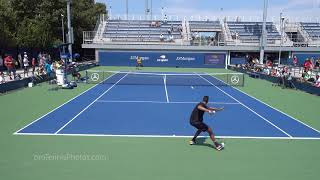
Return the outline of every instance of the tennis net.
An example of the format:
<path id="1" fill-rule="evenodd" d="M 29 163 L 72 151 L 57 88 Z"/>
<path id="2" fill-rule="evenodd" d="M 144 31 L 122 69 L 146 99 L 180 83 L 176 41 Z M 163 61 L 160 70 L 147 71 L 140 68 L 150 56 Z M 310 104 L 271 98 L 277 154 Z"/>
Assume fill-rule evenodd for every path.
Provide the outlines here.
<path id="1" fill-rule="evenodd" d="M 240 73 L 173 73 L 141 72 L 131 72 L 115 71 L 111 71 L 87 70 L 86 75 L 87 83 L 91 83 L 95 84 L 99 83 L 106 84 L 129 85 L 160 85 L 185 86 L 244 86 L 244 74 Z"/>

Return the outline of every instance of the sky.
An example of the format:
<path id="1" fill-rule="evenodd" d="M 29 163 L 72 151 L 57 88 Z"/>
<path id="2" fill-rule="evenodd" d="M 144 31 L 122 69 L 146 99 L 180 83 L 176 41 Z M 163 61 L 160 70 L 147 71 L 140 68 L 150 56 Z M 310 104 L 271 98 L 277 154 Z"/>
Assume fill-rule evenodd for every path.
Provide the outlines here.
<path id="1" fill-rule="evenodd" d="M 238 18 L 244 21 L 249 20 L 253 21 L 262 20 L 263 8 L 264 0 L 152 0 L 152 11 L 153 16 L 161 17 L 162 12 L 174 20 L 178 17 L 181 21 L 185 16 L 189 19 L 199 20 L 210 19 L 217 19 L 223 17 L 227 17 L 229 21 Z M 301 21 L 320 21 L 320 0 L 269 0 L 268 5 L 268 20 L 279 21 L 280 17 L 280 12 L 282 12 L 284 17 L 290 22 Z M 126 13 L 126 0 L 95 0 L 106 4 L 109 11 L 111 10 L 111 15 L 115 17 L 118 16 L 124 17 Z M 133 18 L 137 19 L 141 16 L 144 18 L 145 3 L 147 0 L 128 0 L 129 19 Z M 151 0 L 148 0 L 150 8 L 151 4 Z"/>

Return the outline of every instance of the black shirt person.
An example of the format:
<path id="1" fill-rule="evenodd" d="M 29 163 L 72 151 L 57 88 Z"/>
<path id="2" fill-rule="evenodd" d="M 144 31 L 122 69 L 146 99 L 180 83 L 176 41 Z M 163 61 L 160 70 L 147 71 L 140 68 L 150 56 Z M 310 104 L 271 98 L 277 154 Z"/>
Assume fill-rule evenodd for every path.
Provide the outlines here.
<path id="1" fill-rule="evenodd" d="M 217 108 L 209 107 L 207 106 L 209 99 L 209 97 L 208 96 L 204 96 L 203 99 L 203 101 L 197 104 L 193 110 L 190 119 L 190 124 L 199 130 L 197 130 L 194 136 L 190 141 L 189 144 L 191 145 L 196 144 L 196 139 L 198 135 L 202 132 L 208 132 L 208 133 L 216 148 L 219 151 L 223 149 L 223 145 L 217 142 L 214 134 L 211 128 L 203 122 L 203 116 L 205 112 L 208 112 L 210 114 L 216 113 L 214 112 L 223 110 L 223 108 Z"/>

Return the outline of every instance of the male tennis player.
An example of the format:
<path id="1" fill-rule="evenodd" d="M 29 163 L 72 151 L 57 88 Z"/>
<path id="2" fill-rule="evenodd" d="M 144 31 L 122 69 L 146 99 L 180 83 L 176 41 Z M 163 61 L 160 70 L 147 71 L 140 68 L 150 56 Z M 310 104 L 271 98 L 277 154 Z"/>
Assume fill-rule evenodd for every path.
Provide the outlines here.
<path id="1" fill-rule="evenodd" d="M 209 96 L 204 96 L 203 99 L 203 101 L 197 104 L 193 110 L 190 119 L 190 124 L 196 128 L 198 129 L 195 134 L 191 141 L 190 139 L 190 141 L 189 144 L 192 145 L 196 144 L 196 139 L 198 135 L 202 132 L 203 132 L 207 131 L 217 150 L 219 151 L 223 149 L 224 148 L 223 144 L 221 144 L 218 142 L 217 142 L 214 134 L 211 128 L 203 122 L 203 116 L 205 112 L 208 112 L 210 114 L 214 114 L 216 110 L 217 111 L 220 111 L 224 109 L 222 108 L 218 108 L 208 107 L 207 105 L 209 100 Z"/>
<path id="2" fill-rule="evenodd" d="M 140 66 L 142 68 L 143 67 L 142 62 L 142 58 L 138 56 L 136 60 L 137 62 L 137 64 L 136 67 L 138 71 Z"/>

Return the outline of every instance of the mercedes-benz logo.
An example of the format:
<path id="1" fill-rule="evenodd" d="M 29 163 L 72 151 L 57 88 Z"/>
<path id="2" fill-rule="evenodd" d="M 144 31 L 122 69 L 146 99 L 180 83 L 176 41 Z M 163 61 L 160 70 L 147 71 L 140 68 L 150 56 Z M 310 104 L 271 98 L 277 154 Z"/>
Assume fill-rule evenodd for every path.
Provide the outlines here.
<path id="1" fill-rule="evenodd" d="M 240 80 L 239 76 L 235 75 L 231 76 L 231 83 L 234 84 L 238 84 Z"/>
<path id="2" fill-rule="evenodd" d="M 94 81 L 98 81 L 99 79 L 99 74 L 98 73 L 95 73 L 91 74 L 91 80 Z"/>

